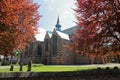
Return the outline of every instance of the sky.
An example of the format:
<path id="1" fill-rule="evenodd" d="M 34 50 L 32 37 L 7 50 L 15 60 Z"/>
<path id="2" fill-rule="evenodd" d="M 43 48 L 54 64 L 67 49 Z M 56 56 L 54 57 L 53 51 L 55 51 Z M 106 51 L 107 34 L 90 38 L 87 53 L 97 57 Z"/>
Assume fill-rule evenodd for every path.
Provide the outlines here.
<path id="1" fill-rule="evenodd" d="M 54 29 L 57 22 L 57 17 L 59 16 L 61 27 L 62 30 L 72 27 L 76 25 L 74 21 L 76 21 L 75 17 L 74 13 L 75 14 L 73 9 L 75 8 L 74 1 L 76 0 L 33 0 L 33 2 L 38 4 L 40 5 L 39 12 L 42 17 L 41 18 L 38 25 L 40 28 L 44 28 L 43 29 L 52 31 Z"/>

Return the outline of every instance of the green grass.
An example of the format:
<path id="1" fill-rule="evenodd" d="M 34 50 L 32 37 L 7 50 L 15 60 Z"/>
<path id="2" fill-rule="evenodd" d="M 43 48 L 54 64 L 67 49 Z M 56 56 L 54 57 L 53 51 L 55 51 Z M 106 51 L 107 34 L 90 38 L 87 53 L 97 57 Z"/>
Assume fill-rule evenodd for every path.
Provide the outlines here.
<path id="1" fill-rule="evenodd" d="M 37 72 L 58 72 L 69 71 L 73 71 L 82 70 L 86 70 L 93 69 L 93 67 L 87 67 L 73 66 L 44 66 L 40 67 L 34 67 L 33 66 L 32 71 Z"/>
<path id="2" fill-rule="evenodd" d="M 105 65 L 107 64 L 103 65 L 78 65 L 80 66 L 72 65 L 68 65 L 70 66 L 64 65 L 47 65 L 37 64 L 33 64 L 32 67 L 32 72 L 59 72 L 72 71 L 78 71 L 87 70 L 96 69 L 98 67 L 105 68 L 109 66 L 111 68 L 113 68 L 115 66 L 117 66 L 113 64 L 109 64 Z M 16 66 L 14 69 L 14 71 L 9 71 L 10 68 L 3 68 L 5 69 L 1 68 L 0 67 L 0 72 L 21 72 L 19 70 L 19 66 Z M 27 68 L 29 67 L 25 66 L 24 65 L 22 73 L 23 72 L 27 72 Z M 117 65 L 119 68 L 120 65 Z"/>
<path id="3" fill-rule="evenodd" d="M 97 67 L 92 67 L 78 66 L 58 66 L 60 65 L 56 66 L 43 66 L 45 65 L 41 66 L 34 66 L 36 65 L 32 66 L 32 72 L 59 72 L 72 71 L 83 70 L 87 70 L 94 69 Z M 10 68 L 8 68 L 0 69 L 0 72 L 20 72 L 19 69 L 19 67 L 15 67 L 14 70 L 15 71 L 9 71 Z M 23 70 L 22 72 L 26 72 L 28 67 L 26 65 L 25 67 L 24 65 Z"/>

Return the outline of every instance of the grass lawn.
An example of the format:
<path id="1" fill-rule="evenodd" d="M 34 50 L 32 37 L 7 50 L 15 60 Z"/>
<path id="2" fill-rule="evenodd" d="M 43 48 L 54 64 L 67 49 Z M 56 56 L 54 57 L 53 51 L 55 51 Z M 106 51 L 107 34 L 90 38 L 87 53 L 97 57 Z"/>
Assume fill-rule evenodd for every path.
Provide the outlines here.
<path id="1" fill-rule="evenodd" d="M 36 65 L 32 65 L 32 72 L 58 72 L 71 71 L 83 70 L 87 70 L 96 69 L 98 67 L 102 67 L 103 68 L 108 67 L 108 66 L 112 68 L 112 67 L 117 66 L 119 67 L 120 65 L 115 65 L 117 64 L 113 65 L 115 64 L 100 65 L 44 65 L 34 64 Z M 9 68 L 0 68 L 0 72 L 19 72 L 19 66 L 16 66 L 14 69 L 14 71 L 9 71 Z M 27 66 L 24 66 L 23 71 L 24 72 L 28 71 L 27 70 Z"/>

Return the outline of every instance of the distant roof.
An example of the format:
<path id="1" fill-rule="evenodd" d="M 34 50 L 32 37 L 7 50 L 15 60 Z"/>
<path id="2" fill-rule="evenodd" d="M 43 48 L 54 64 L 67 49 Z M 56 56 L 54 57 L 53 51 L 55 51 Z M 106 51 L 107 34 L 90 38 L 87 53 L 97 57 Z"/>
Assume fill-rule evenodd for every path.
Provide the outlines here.
<path id="1" fill-rule="evenodd" d="M 77 26 L 75 26 L 70 28 L 69 28 L 62 31 L 63 32 L 67 34 L 74 34 L 76 29 L 77 29 Z"/>
<path id="2" fill-rule="evenodd" d="M 43 42 L 47 31 L 41 28 L 38 28 L 38 32 L 35 36 L 36 40 L 38 41 L 42 41 Z"/>
<path id="3" fill-rule="evenodd" d="M 70 40 L 69 37 L 69 35 L 59 31 L 56 31 L 61 38 L 63 39 Z"/>

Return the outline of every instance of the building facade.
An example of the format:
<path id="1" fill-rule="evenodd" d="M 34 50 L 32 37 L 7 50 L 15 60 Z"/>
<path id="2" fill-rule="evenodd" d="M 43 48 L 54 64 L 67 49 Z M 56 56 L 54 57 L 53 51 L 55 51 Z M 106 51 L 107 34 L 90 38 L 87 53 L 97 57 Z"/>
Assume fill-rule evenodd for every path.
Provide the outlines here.
<path id="1" fill-rule="evenodd" d="M 72 44 L 71 43 L 71 35 L 74 34 L 74 33 L 77 28 L 76 26 L 62 31 L 61 28 L 61 26 L 59 22 L 59 18 L 58 16 L 57 23 L 55 26 L 55 28 L 52 32 L 50 31 L 46 31 L 40 28 L 39 27 L 38 32 L 35 36 L 35 42 L 32 42 L 29 47 L 26 47 L 26 49 L 22 55 L 21 56 L 21 61 L 25 64 L 26 64 L 30 61 L 32 61 L 34 63 L 38 63 L 59 65 L 63 65 L 80 64 L 89 64 L 91 63 L 91 59 L 89 57 L 78 55 L 80 54 L 76 54 L 74 50 L 71 50 L 64 45 Z"/>

